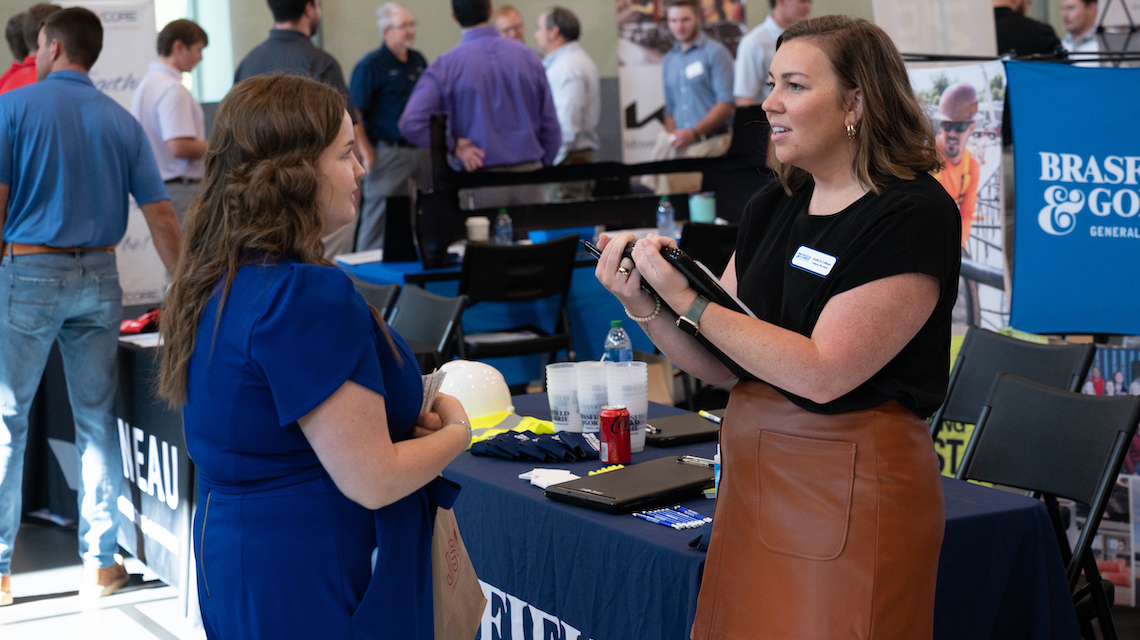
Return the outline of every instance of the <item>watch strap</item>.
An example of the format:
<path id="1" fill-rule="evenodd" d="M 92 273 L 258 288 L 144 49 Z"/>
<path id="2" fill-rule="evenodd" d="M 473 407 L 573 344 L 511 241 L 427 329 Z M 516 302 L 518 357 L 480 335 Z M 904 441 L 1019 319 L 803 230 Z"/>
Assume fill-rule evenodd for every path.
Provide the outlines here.
<path id="1" fill-rule="evenodd" d="M 678 317 L 676 323 L 679 328 L 690 335 L 696 336 L 699 331 L 699 320 L 710 301 L 703 296 L 698 295 L 684 315 Z"/>

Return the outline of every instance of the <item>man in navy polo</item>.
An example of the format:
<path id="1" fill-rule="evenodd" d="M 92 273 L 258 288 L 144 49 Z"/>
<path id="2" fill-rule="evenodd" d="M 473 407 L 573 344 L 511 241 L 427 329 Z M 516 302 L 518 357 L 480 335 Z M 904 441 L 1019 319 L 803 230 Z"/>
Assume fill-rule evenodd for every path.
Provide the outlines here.
<path id="1" fill-rule="evenodd" d="M 74 418 L 80 466 L 79 507 L 79 550 L 84 566 L 80 597 L 97 597 L 112 594 L 129 579 L 116 553 L 117 503 L 123 478 L 114 408 L 116 355 L 122 296 L 113 249 L 127 231 L 129 194 L 140 204 L 160 258 L 171 273 L 177 261 L 181 239 L 179 226 L 144 131 L 130 113 L 94 87 L 87 74 L 102 49 L 103 29 L 99 18 L 87 9 L 76 7 L 57 11 L 46 20 L 39 36 L 36 83 L 0 96 L 0 224 L 2 228 L 0 271 L 0 604 L 11 603 L 10 564 L 21 512 L 21 487 L 29 408 L 40 381 L 51 346 L 58 339 Z"/>
<path id="2" fill-rule="evenodd" d="M 415 41 L 416 23 L 411 13 L 403 5 L 390 1 L 377 10 L 378 26 L 383 43 L 379 48 L 365 55 L 353 70 L 350 83 L 350 95 L 361 111 L 361 120 L 369 145 L 361 149 L 370 159 L 370 168 L 363 180 L 363 197 L 355 246 L 356 251 L 383 248 L 388 196 L 407 196 L 409 179 L 414 179 L 417 184 L 430 188 L 431 180 L 430 152 L 426 149 L 419 148 L 405 140 L 399 131 L 398 122 L 418 79 L 427 67 L 427 61 L 421 53 L 411 48 Z"/>

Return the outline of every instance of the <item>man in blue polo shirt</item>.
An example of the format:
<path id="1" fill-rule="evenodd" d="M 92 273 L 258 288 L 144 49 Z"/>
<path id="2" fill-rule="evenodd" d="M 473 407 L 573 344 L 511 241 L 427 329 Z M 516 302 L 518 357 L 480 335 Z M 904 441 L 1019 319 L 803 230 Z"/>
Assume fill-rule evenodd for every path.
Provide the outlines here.
<path id="1" fill-rule="evenodd" d="M 11 604 L 10 564 L 21 512 L 21 486 L 29 409 L 53 342 L 59 341 L 74 419 L 80 466 L 78 547 L 84 566 L 80 597 L 97 597 L 111 594 L 129 580 L 117 552 L 117 502 L 123 477 L 114 409 L 116 351 L 122 296 L 113 248 L 126 233 L 129 193 L 139 202 L 159 255 L 171 273 L 179 255 L 180 229 L 144 131 L 131 114 L 95 88 L 87 74 L 101 52 L 103 32 L 99 17 L 79 7 L 57 11 L 47 19 L 39 35 L 37 83 L 0 96 L 0 225 L 2 229 L 0 272 L 0 604 Z"/>
<path id="2" fill-rule="evenodd" d="M 701 158 L 723 156 L 731 144 L 731 119 L 735 109 L 733 90 L 734 63 L 731 55 L 725 46 L 702 33 L 700 7 L 696 0 L 668 0 L 666 14 L 669 29 L 676 41 L 662 61 L 665 101 L 665 131 L 660 134 L 653 152 L 653 160 L 663 160 L 681 157 Z M 692 192 L 700 188 L 701 174 L 684 173 L 642 177 L 642 181 L 660 194 Z"/>
<path id="3" fill-rule="evenodd" d="M 411 13 L 404 6 L 390 1 L 377 10 L 378 27 L 383 41 L 381 47 L 365 55 L 353 70 L 350 83 L 351 98 L 361 111 L 363 128 L 370 146 L 361 150 L 371 158 L 371 166 L 363 180 L 363 197 L 355 246 L 356 251 L 383 248 L 388 196 L 408 196 L 408 181 L 413 178 L 417 184 L 430 188 L 431 180 L 430 151 L 411 144 L 399 133 L 398 122 L 416 82 L 427 67 L 427 61 L 421 53 L 409 47 L 415 42 L 416 24 Z"/>

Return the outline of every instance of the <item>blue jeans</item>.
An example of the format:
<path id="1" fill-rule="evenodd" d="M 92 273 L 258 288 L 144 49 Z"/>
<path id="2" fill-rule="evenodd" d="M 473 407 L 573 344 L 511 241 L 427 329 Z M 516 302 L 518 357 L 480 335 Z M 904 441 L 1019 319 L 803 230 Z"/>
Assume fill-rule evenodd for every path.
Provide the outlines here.
<path id="1" fill-rule="evenodd" d="M 53 341 L 59 343 L 76 430 L 76 443 L 80 462 L 79 513 L 79 552 L 85 566 L 104 568 L 113 566 L 118 525 L 117 504 L 123 476 L 114 409 L 118 328 L 122 313 L 120 284 L 114 255 L 102 250 L 79 254 L 4 255 L 0 264 L 0 575 L 9 574 L 14 540 L 20 523 L 24 455 L 28 429 L 28 411 L 40 382 Z"/>

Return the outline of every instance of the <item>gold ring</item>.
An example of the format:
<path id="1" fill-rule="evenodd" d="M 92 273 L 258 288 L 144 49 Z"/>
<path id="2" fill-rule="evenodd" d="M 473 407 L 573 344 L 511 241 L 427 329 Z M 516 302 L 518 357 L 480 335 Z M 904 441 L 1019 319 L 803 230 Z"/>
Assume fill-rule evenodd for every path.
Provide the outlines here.
<path id="1" fill-rule="evenodd" d="M 619 267 L 617 271 L 621 274 L 627 277 L 631 275 L 631 270 L 623 266 Z"/>

